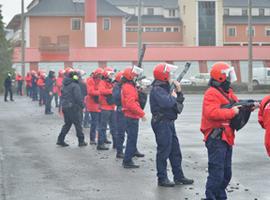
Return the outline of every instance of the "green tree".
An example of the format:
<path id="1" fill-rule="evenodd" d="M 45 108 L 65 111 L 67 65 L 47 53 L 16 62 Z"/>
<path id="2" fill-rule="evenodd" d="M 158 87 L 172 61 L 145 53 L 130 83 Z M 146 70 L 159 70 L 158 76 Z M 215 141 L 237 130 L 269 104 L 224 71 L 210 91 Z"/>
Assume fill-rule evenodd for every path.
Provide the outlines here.
<path id="1" fill-rule="evenodd" d="M 13 51 L 10 42 L 6 40 L 5 35 L 3 19 L 1 11 L 1 5 L 0 8 L 0 92 L 2 92 L 3 88 L 3 83 L 6 76 L 9 71 L 13 71 L 12 68 L 12 55 Z"/>

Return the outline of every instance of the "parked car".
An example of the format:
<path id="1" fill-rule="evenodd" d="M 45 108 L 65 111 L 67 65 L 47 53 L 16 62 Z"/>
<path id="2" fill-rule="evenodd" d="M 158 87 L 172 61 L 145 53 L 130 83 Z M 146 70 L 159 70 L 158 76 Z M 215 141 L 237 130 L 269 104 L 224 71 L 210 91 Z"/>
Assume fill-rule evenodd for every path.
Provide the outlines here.
<path id="1" fill-rule="evenodd" d="M 191 85 L 196 86 L 206 86 L 208 83 L 210 79 L 210 74 L 208 73 L 200 73 L 194 76 L 190 77 Z"/>
<path id="2" fill-rule="evenodd" d="M 270 84 L 270 68 L 266 68 L 262 67 L 260 68 L 254 68 L 253 71 L 253 85 L 255 86 L 264 84 L 262 85 L 265 85 Z"/>
<path id="3" fill-rule="evenodd" d="M 180 83 L 182 84 L 180 85 L 192 85 L 192 82 L 188 79 L 182 79 Z"/>

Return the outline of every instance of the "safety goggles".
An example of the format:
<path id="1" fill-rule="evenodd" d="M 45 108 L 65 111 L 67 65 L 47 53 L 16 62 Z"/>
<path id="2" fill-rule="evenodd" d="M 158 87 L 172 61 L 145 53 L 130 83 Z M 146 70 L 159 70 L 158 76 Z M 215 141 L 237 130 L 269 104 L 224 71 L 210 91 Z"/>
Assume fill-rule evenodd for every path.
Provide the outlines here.
<path id="1" fill-rule="evenodd" d="M 231 83 L 235 82 L 236 80 L 237 82 L 237 77 L 234 67 L 231 67 L 225 70 L 222 70 L 222 73 L 225 74 L 226 74 L 226 80 L 230 82 Z"/>

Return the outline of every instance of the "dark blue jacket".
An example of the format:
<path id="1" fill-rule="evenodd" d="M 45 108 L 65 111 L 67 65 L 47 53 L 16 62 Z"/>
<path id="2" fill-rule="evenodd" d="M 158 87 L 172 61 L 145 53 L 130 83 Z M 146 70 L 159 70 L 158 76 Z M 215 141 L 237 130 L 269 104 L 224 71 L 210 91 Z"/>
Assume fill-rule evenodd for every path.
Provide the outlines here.
<path id="1" fill-rule="evenodd" d="M 12 80 L 10 76 L 7 76 L 7 77 L 4 82 L 5 89 L 6 88 L 11 88 L 12 86 Z"/>
<path id="2" fill-rule="evenodd" d="M 158 116 L 160 116 L 157 118 L 164 120 L 175 120 L 177 119 L 177 115 L 180 114 L 183 108 L 183 104 L 184 98 L 182 93 L 181 92 L 177 93 L 177 98 L 173 97 L 170 93 L 170 85 L 168 82 L 164 82 L 156 80 L 155 80 L 152 85 L 152 89 L 150 93 L 150 106 L 153 117 Z"/>
<path id="3" fill-rule="evenodd" d="M 46 77 L 45 82 L 45 90 L 47 93 L 52 92 L 53 92 L 53 88 L 55 81 L 54 76 L 54 72 L 50 71 L 48 76 Z"/>
<path id="4" fill-rule="evenodd" d="M 62 107 L 65 108 L 79 108 L 83 109 L 84 107 L 83 97 L 82 94 L 81 89 L 78 82 L 68 77 L 67 77 L 63 80 L 62 97 L 61 95 L 62 103 Z"/>

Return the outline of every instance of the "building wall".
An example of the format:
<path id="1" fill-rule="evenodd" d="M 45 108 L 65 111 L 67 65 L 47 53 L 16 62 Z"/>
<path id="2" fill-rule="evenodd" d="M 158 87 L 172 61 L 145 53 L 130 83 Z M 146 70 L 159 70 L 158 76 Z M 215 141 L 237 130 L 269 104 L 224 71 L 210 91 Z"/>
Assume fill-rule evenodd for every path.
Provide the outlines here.
<path id="1" fill-rule="evenodd" d="M 196 24 L 196 1 L 194 0 L 179 0 L 180 14 L 183 24 L 183 38 L 184 46 L 196 46 L 196 29 L 197 31 Z"/>
<path id="2" fill-rule="evenodd" d="M 72 17 L 30 17 L 29 24 L 30 29 L 29 34 L 30 41 L 29 43 L 31 48 L 39 48 L 39 37 L 41 36 L 46 37 L 50 37 L 52 43 L 57 43 L 57 36 L 69 35 L 69 48 L 84 48 L 84 19 L 80 17 L 81 21 L 81 30 L 75 31 L 71 29 L 71 21 Z M 111 29 L 108 31 L 103 30 L 103 17 L 98 17 L 98 23 L 97 27 L 98 33 L 98 46 L 102 47 L 107 46 L 111 46 L 116 47 L 122 46 L 123 38 L 122 40 L 123 33 L 122 28 L 123 30 L 123 22 L 122 17 L 110 17 L 111 21 Z M 79 18 L 78 16 L 73 18 Z"/>
<path id="3" fill-rule="evenodd" d="M 101 47 L 107 46 L 114 47 L 121 47 L 123 46 L 122 41 L 123 43 L 123 21 L 122 17 L 98 17 L 98 21 L 97 22 L 98 26 L 97 31 L 98 29 L 98 46 Z M 110 18 L 111 20 L 111 29 L 108 31 L 103 30 L 103 22 L 104 18 Z"/>
<path id="4" fill-rule="evenodd" d="M 81 30 L 77 31 L 72 31 L 71 28 L 71 17 L 30 17 L 30 42 L 31 48 L 39 48 L 39 37 L 42 36 L 50 37 L 51 38 L 51 42 L 56 43 L 57 43 L 57 36 L 66 35 L 70 36 L 69 37 L 69 43 L 70 47 L 75 48 L 83 48 L 84 46 L 84 31 L 83 18 L 80 19 L 82 19 Z"/>
<path id="5" fill-rule="evenodd" d="M 247 32 L 248 26 L 246 25 L 233 24 L 231 25 L 225 25 L 224 28 L 224 40 L 225 44 L 228 43 L 236 43 L 234 44 L 247 43 L 248 41 L 248 30 Z M 269 43 L 270 45 L 270 36 L 266 36 L 266 28 L 267 26 L 270 30 L 270 23 L 269 21 L 269 25 L 256 25 L 252 27 L 255 27 L 255 37 L 253 37 L 253 42 L 256 43 Z M 230 27 L 235 27 L 236 29 L 236 36 L 234 37 L 230 37 L 228 34 L 228 28 Z"/>
<path id="6" fill-rule="evenodd" d="M 216 5 L 217 3 L 216 8 L 217 8 L 216 13 L 217 16 L 216 17 L 218 23 L 216 24 L 217 28 L 216 33 L 216 39 L 217 37 L 216 44 L 218 46 L 223 46 L 224 37 L 223 32 L 223 26 L 224 28 L 223 19 L 224 10 L 223 7 L 223 0 L 216 0 Z"/>
<path id="7" fill-rule="evenodd" d="M 184 45 L 187 46 L 198 46 L 198 2 L 201 0 L 179 0 L 180 14 L 180 16 L 183 22 L 183 37 Z M 208 0 L 211 1 L 215 1 L 216 3 L 216 45 L 218 46 L 222 46 L 223 44 L 223 0 Z"/>

